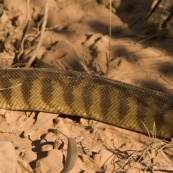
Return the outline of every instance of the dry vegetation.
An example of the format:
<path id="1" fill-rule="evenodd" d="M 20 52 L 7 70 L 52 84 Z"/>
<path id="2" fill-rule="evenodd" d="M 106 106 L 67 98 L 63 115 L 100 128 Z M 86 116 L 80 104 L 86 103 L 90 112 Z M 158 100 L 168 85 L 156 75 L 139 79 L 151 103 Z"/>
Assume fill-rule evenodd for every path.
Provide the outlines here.
<path id="1" fill-rule="evenodd" d="M 2 0 L 0 6 L 0 66 L 3 68 L 16 67 L 57 68 L 61 70 L 70 70 L 83 71 L 89 73 L 94 73 L 136 85 L 172 94 L 172 71 L 173 67 L 172 56 L 173 53 L 172 48 L 173 43 L 172 38 L 166 39 L 151 39 L 147 37 L 141 40 L 138 36 L 144 27 L 147 14 L 152 2 L 151 0 L 139 3 L 139 0 L 128 1 L 114 0 L 110 1 L 106 0 L 34 0 Z M 81 118 L 74 118 L 64 115 L 59 116 L 54 114 L 40 113 L 18 112 L 1 110 L 0 115 L 0 173 L 22 173 L 26 172 L 45 173 L 57 173 L 62 171 L 67 172 L 71 169 L 70 173 L 76 172 L 83 173 L 107 173 L 111 172 L 120 173 L 164 172 L 173 171 L 172 154 L 172 143 L 167 141 L 161 140 L 156 138 L 157 130 L 157 125 L 151 136 L 144 135 L 108 125 L 98 122 Z"/>

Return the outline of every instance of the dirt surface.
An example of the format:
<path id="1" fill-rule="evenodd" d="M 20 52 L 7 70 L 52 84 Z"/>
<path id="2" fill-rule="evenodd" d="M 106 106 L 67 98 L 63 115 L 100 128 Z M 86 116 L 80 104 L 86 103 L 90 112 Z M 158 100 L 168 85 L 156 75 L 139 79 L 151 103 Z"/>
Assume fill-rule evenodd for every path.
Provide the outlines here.
<path id="1" fill-rule="evenodd" d="M 141 39 L 140 34 L 146 26 L 146 17 L 149 9 L 153 1 L 149 0 L 142 1 L 136 0 L 112 0 L 112 7 L 110 11 L 108 0 L 49 0 L 47 23 L 41 44 L 37 52 L 37 59 L 32 63 L 32 67 L 43 67 L 58 68 L 61 70 L 70 70 L 83 71 L 89 73 L 96 73 L 102 76 L 163 92 L 173 95 L 173 63 L 172 59 L 173 51 L 172 47 L 173 43 L 173 38 L 161 38 L 149 39 L 146 37 Z M 64 167 L 68 148 L 68 141 L 71 137 L 77 142 L 78 154 L 77 161 L 70 173 L 135 173 L 150 172 L 154 173 L 167 172 L 173 172 L 173 157 L 172 142 L 158 139 L 91 120 L 47 113 L 23 112 L 0 110 L 0 173 L 22 173 L 26 172 L 45 173 L 61 173 Z M 25 66 L 36 50 L 40 39 L 41 29 L 45 14 L 44 8 L 45 0 L 32 0 L 28 1 L 22 0 L 1 0 L 0 9 L 0 66 L 4 68 Z M 109 37 L 110 23 L 110 13 L 111 15 L 111 38 Z M 71 150 L 75 148 L 73 144 Z"/>

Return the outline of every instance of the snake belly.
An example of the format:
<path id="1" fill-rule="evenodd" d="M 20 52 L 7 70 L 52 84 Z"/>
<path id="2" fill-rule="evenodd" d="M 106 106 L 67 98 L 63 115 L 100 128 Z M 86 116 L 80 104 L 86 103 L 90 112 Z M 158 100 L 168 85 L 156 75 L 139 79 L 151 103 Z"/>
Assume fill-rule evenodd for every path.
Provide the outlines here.
<path id="1" fill-rule="evenodd" d="M 173 96 L 159 92 L 135 86 L 118 81 L 84 73 L 71 71 L 62 71 L 54 69 L 35 69 L 0 69 L 0 108 L 9 110 L 32 111 L 38 111 L 63 114 L 97 120 L 102 122 L 138 132 L 147 133 L 147 131 L 143 124 L 145 124 L 149 131 L 152 131 L 154 122 L 156 125 L 156 130 L 157 136 L 168 138 L 173 138 Z"/>

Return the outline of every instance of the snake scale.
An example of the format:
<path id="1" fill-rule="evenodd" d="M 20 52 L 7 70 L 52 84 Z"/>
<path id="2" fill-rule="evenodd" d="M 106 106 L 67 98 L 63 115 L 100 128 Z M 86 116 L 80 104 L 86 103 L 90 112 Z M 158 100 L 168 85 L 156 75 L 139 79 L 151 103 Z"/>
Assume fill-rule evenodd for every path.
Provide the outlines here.
<path id="1" fill-rule="evenodd" d="M 166 138 L 173 138 L 173 96 L 168 95 L 163 93 L 135 86 L 118 81 L 84 73 L 71 71 L 62 71 L 54 69 L 0 69 L 0 108 L 9 110 L 32 111 L 39 111 L 64 114 L 92 119 L 123 128 L 139 132 L 146 133 L 147 132 L 143 124 L 144 123 L 151 132 L 155 121 L 157 135 Z"/>

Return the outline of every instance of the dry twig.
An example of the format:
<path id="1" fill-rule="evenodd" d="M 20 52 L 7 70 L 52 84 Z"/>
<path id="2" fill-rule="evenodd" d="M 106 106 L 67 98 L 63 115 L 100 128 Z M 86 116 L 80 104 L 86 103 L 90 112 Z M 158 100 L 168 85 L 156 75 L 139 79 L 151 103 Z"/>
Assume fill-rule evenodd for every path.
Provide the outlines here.
<path id="1" fill-rule="evenodd" d="M 44 36 L 45 28 L 47 23 L 48 13 L 49 0 L 46 0 L 45 5 L 45 10 L 43 22 L 41 30 L 41 34 L 39 42 L 34 53 L 30 59 L 27 63 L 25 67 L 28 68 L 29 68 L 35 59 L 37 55 L 38 51 L 40 47 Z"/>

